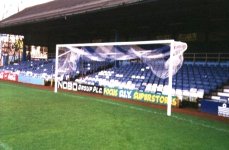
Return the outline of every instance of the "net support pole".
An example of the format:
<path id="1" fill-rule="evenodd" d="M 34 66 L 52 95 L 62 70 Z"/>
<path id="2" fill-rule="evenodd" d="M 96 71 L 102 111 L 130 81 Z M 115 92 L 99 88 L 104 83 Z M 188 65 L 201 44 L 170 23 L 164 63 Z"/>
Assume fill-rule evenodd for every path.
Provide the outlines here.
<path id="1" fill-rule="evenodd" d="M 169 72 L 168 87 L 168 95 L 167 110 L 167 116 L 171 116 L 172 99 L 172 88 L 173 72 L 173 59 L 174 45 L 174 41 L 172 41 L 170 45 L 170 52 L 169 67 Z"/>
<path id="2" fill-rule="evenodd" d="M 56 46 L 56 55 L 55 68 L 55 81 L 54 92 L 57 93 L 58 87 L 57 83 L 58 85 L 58 66 L 59 56 L 58 58 L 59 53 L 59 49 L 57 45 Z"/>

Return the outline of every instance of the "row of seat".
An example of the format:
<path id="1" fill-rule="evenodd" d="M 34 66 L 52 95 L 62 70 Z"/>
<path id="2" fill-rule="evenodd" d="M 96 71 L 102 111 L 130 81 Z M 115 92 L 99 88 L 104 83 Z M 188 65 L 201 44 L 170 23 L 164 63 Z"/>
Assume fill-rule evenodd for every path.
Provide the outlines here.
<path id="1" fill-rule="evenodd" d="M 217 90 L 218 91 L 211 93 L 213 94 L 208 97 L 207 98 L 211 100 L 225 103 L 229 103 L 229 86 L 223 86 L 223 87 Z"/>
<path id="2" fill-rule="evenodd" d="M 121 63 L 115 66 L 116 62 L 102 62 L 84 61 L 78 63 L 76 70 L 72 70 L 69 72 L 64 73 L 60 75 L 60 80 L 65 80 L 76 79 L 76 81 L 87 84 L 96 85 L 114 88 L 134 90 L 138 90 L 144 92 L 168 94 L 168 78 L 164 79 L 159 77 L 160 73 L 155 73 L 156 68 L 161 69 L 160 64 L 154 68 L 143 63 L 138 61 Z M 196 63 L 184 62 L 183 66 L 180 69 L 173 77 L 172 86 L 173 87 L 172 94 L 178 96 L 181 100 L 185 97 L 203 98 L 204 95 L 209 94 L 229 81 L 229 65 L 220 65 L 216 63 Z M 0 71 L 3 70 L 7 70 L 15 72 L 19 72 L 29 76 L 33 76 L 38 77 L 49 79 L 54 78 L 55 66 L 55 60 L 42 60 L 40 61 L 36 61 L 22 62 L 18 64 L 11 65 L 0 67 Z M 153 68 L 154 74 L 152 71 Z"/>
<path id="3" fill-rule="evenodd" d="M 38 78 L 42 78 L 46 80 L 49 80 L 53 78 L 54 77 L 55 67 L 55 61 L 51 60 L 33 60 L 31 61 L 26 61 L 18 63 L 2 66 L 0 67 L 0 71 L 7 71 L 14 72 L 18 74 L 22 74 L 28 76 L 32 76 Z"/>
<path id="4" fill-rule="evenodd" d="M 118 67 L 114 67 L 94 74 L 92 74 L 85 78 L 77 80 L 78 81 L 83 82 L 87 84 L 90 84 L 106 86 L 113 88 L 113 87 L 123 89 L 123 88 L 127 89 L 138 90 L 145 92 L 149 92 L 167 94 L 168 89 L 167 84 L 168 86 L 168 79 L 162 79 L 153 74 L 149 66 L 146 66 L 145 64 L 137 62 L 138 63 L 133 63 Z M 184 63 L 182 67 L 175 76 L 174 74 L 172 85 L 173 85 L 173 89 L 172 93 L 177 96 L 181 98 L 186 97 L 203 98 L 204 94 L 209 94 L 225 83 L 227 83 L 229 79 L 229 67 L 225 67 L 213 65 L 193 65 Z"/>
<path id="5" fill-rule="evenodd" d="M 27 61 L 8 65 L 2 66 L 0 67 L 0 71 L 8 71 L 15 72 L 18 74 L 20 73 L 27 76 L 32 76 L 38 78 L 43 78 L 47 80 L 54 78 L 55 70 L 55 60 L 34 60 L 30 61 Z M 85 61 L 82 63 L 78 64 L 78 65 L 77 69 L 72 71 L 66 72 L 66 70 L 63 71 L 67 73 L 65 73 L 61 75 L 63 80 L 64 79 L 71 78 L 75 78 L 80 75 L 84 75 L 84 76 L 90 73 L 92 73 L 98 70 L 105 69 L 106 67 L 107 66 L 111 64 L 110 62 L 89 62 Z"/>

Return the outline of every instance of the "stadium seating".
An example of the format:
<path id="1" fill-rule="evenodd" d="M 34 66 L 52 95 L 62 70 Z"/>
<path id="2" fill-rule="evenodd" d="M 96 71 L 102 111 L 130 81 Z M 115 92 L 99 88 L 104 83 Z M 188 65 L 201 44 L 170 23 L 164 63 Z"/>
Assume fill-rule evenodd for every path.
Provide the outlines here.
<path id="1" fill-rule="evenodd" d="M 13 64 L 5 66 L 0 67 L 0 73 L 1 71 L 5 71 L 16 72 L 17 74 L 21 74 L 29 76 L 33 76 L 37 78 L 42 78 L 47 80 L 52 78 L 54 74 L 55 70 L 54 71 L 55 62 L 52 60 L 38 60 L 34 61 L 30 61 L 20 62 L 20 64 Z"/>
<path id="2" fill-rule="evenodd" d="M 22 62 L 19 64 L 15 63 L 15 64 L 8 65 L 0 67 L 0 72 L 3 71 L 17 72 L 17 74 L 21 74 L 29 76 L 33 76 L 37 78 L 42 78 L 48 80 L 49 80 L 52 78 L 54 78 L 55 70 L 55 61 L 53 60 L 38 60 L 34 61 L 28 61 Z M 79 64 L 79 66 L 75 71 L 71 71 L 67 73 L 63 74 L 64 80 L 69 80 L 67 79 L 85 76 L 92 73 L 97 71 L 100 70 L 106 69 L 107 67 L 112 65 L 112 63 L 108 62 L 89 62 L 85 61 L 81 64 Z"/>
<path id="3" fill-rule="evenodd" d="M 216 92 L 211 93 L 213 94 L 207 97 L 208 99 L 218 101 L 218 102 L 229 103 L 229 87 L 228 85 L 224 85 L 226 86 L 223 86 L 215 91 Z"/>
<path id="4" fill-rule="evenodd" d="M 225 65 L 221 65 L 216 63 L 210 62 L 209 63 L 203 62 L 194 62 L 196 63 L 188 62 L 184 62 L 184 64 L 177 74 L 173 78 L 173 89 L 172 94 L 176 95 L 181 99 L 188 99 L 195 102 L 197 98 L 202 98 L 206 95 L 210 94 L 229 81 L 229 66 Z M 112 88 L 138 90 L 142 92 L 158 93 L 166 95 L 168 90 L 168 79 L 161 79 L 153 74 L 148 66 L 142 63 L 136 62 L 126 64 L 119 67 L 115 67 L 105 70 L 89 75 L 85 78 L 76 80 L 79 82 L 93 85 L 97 85 L 106 86 Z M 219 93 L 220 96 L 228 96 L 222 93 Z"/>
<path id="5" fill-rule="evenodd" d="M 62 75 L 61 79 L 66 80 L 74 79 L 78 82 L 87 84 L 92 85 L 96 85 L 114 88 L 134 90 L 138 90 L 142 92 L 154 93 L 168 95 L 168 79 L 162 79 L 152 73 L 150 67 L 143 63 L 139 62 L 130 62 L 126 61 L 120 62 L 95 62 L 85 61 L 80 64 L 77 70 L 66 73 Z M 174 74 L 172 85 L 173 87 L 172 94 L 177 96 L 180 99 L 187 99 L 191 101 L 196 101 L 196 99 L 201 98 L 208 96 L 209 99 L 218 100 L 228 100 L 229 96 L 229 86 L 222 87 L 227 84 L 229 80 L 229 63 L 227 62 L 220 63 L 216 62 L 202 62 L 198 61 L 194 62 L 189 62 L 185 62 L 181 68 L 175 76 Z M 54 78 L 55 66 L 54 60 L 42 60 L 38 61 L 34 61 L 24 62 L 17 64 L 0 67 L 0 72 L 5 70 L 19 73 L 24 75 L 31 76 L 48 80 Z"/>

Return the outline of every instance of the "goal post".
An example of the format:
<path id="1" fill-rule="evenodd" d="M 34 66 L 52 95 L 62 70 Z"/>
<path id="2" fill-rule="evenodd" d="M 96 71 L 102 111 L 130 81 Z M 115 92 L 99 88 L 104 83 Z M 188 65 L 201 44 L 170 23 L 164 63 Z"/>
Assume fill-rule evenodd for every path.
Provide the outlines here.
<path id="1" fill-rule="evenodd" d="M 59 58 L 59 47 L 60 46 L 56 45 L 56 50 L 55 63 L 55 81 L 54 88 L 54 92 L 57 93 L 58 89 L 57 83 L 58 81 L 58 68 L 59 62 L 58 64 Z"/>
<path id="2" fill-rule="evenodd" d="M 172 88 L 173 72 L 173 58 L 174 60 L 173 56 L 174 46 L 174 42 L 173 40 L 170 44 L 170 55 L 169 68 L 168 72 L 169 74 L 168 79 L 169 77 L 168 82 L 168 95 L 167 110 L 167 116 L 171 116 L 172 99 Z"/>
<path id="3" fill-rule="evenodd" d="M 63 80 L 67 80 L 71 79 L 71 76 L 74 75 L 74 81 L 78 80 L 76 76 L 80 78 L 80 74 L 84 77 L 89 74 L 93 74 L 99 67 L 95 68 L 99 65 L 102 69 L 101 64 L 108 64 L 112 62 L 116 65 L 116 61 L 128 61 L 137 60 L 144 64 L 148 66 L 153 74 L 157 80 L 167 80 L 167 93 L 168 97 L 167 104 L 167 115 L 171 117 L 172 95 L 173 97 L 172 88 L 173 75 L 181 68 L 183 61 L 183 54 L 187 48 L 187 44 L 182 42 L 178 42 L 173 40 L 156 40 L 154 41 L 145 41 L 123 42 L 96 43 L 70 44 L 60 44 L 56 45 L 56 51 L 55 74 L 55 83 L 54 92 L 57 93 L 58 89 L 58 83 Z M 87 65 L 86 62 L 90 62 L 90 60 L 98 64 L 89 63 Z M 145 76 L 141 77 L 137 79 L 145 79 Z M 104 82 L 108 82 L 112 80 L 108 80 L 104 79 Z M 138 87 L 133 87 L 134 91 L 138 89 Z M 85 67 L 85 63 L 87 68 L 82 68 L 82 66 Z M 134 79 L 129 82 L 135 81 L 135 77 Z M 98 85 L 103 84 L 101 83 L 97 83 Z"/>

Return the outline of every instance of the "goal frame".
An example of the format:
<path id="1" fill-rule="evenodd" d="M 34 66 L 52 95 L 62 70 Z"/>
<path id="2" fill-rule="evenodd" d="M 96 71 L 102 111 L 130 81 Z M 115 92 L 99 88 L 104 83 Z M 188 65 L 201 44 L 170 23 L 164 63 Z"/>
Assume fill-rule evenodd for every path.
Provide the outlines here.
<path id="1" fill-rule="evenodd" d="M 57 44 L 56 47 L 56 52 L 55 69 L 55 81 L 54 92 L 57 93 L 58 91 L 58 85 L 57 87 L 58 79 L 58 68 L 59 62 L 58 64 L 59 58 L 59 49 L 60 47 L 69 46 L 83 47 L 86 46 L 111 46 L 115 45 L 119 46 L 126 45 L 137 45 L 154 44 L 168 44 L 170 47 L 170 56 L 168 74 L 168 93 L 167 110 L 167 116 L 171 116 L 172 98 L 172 89 L 173 71 L 173 56 L 174 52 L 175 40 L 171 39 L 172 40 L 160 40 L 142 41 L 124 42 L 117 42 L 99 43 L 88 43 L 70 44 Z"/>

